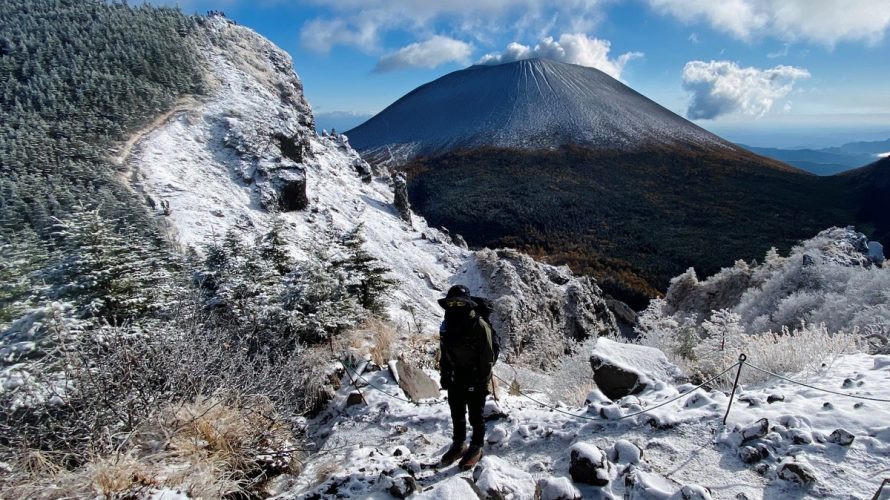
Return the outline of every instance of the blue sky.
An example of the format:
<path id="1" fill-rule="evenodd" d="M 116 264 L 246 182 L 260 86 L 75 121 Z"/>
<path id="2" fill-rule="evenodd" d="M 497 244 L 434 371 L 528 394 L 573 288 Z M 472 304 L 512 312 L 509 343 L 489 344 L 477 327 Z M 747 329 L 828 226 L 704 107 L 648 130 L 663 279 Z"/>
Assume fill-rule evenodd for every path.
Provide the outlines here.
<path id="1" fill-rule="evenodd" d="M 492 63 L 537 55 L 597 67 L 666 107 L 727 138 L 752 145 L 786 147 L 835 145 L 851 140 L 873 140 L 890 138 L 890 0 L 564 0 L 557 3 L 540 0 L 454 0 L 443 2 L 413 0 L 161 0 L 179 5 L 188 13 L 217 9 L 272 40 L 291 54 L 320 125 L 348 126 L 378 111 L 421 84 L 480 61 Z"/>

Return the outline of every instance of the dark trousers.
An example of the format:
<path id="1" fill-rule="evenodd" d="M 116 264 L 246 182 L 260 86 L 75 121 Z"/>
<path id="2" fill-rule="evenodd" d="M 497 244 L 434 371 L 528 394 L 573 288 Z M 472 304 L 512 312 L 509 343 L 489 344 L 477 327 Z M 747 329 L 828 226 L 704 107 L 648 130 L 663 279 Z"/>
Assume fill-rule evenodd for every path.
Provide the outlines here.
<path id="1" fill-rule="evenodd" d="M 465 442 L 467 432 L 466 425 L 466 414 L 469 413 L 469 421 L 473 431 L 471 445 L 483 446 L 485 430 L 485 424 L 483 418 L 483 412 L 486 393 L 478 387 L 472 392 L 466 387 L 449 387 L 448 394 L 448 401 L 450 409 L 453 427 L 453 441 L 458 442 Z"/>

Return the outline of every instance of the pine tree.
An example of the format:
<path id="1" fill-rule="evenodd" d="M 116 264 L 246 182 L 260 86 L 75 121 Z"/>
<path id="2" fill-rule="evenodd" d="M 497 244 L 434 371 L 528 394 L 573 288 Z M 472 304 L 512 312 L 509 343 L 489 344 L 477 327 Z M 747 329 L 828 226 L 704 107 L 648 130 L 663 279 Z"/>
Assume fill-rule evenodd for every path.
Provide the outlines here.
<path id="1" fill-rule="evenodd" d="M 175 267 L 172 256 L 166 249 L 160 248 L 145 239 L 121 236 L 122 231 L 100 215 L 99 210 L 77 209 L 66 219 L 57 221 L 55 234 L 62 250 L 62 258 L 50 274 L 56 285 L 52 294 L 73 301 L 80 316 L 116 321 L 136 318 L 152 312 L 158 312 L 180 292 L 180 281 L 172 272 Z M 131 235 L 132 229 L 124 226 L 123 232 Z"/>
<path id="2" fill-rule="evenodd" d="M 279 274 L 283 275 L 289 272 L 293 265 L 291 257 L 287 249 L 287 243 L 284 238 L 284 220 L 277 214 L 273 217 L 271 225 L 266 234 L 262 237 L 259 245 L 261 257 L 272 264 Z"/>
<path id="3" fill-rule="evenodd" d="M 381 264 L 364 249 L 365 241 L 363 234 L 363 225 L 360 224 L 341 238 L 341 243 L 345 250 L 347 255 L 336 264 L 345 271 L 347 278 L 347 288 L 363 307 L 374 314 L 380 314 L 384 311 L 386 294 L 397 282 L 386 275 L 391 271 Z"/>

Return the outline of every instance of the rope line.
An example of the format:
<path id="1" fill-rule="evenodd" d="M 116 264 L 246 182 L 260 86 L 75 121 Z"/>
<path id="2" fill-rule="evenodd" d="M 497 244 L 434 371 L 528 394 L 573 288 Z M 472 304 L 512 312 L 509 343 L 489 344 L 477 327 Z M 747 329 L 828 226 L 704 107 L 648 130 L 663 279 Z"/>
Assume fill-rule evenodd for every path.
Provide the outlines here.
<path id="1" fill-rule="evenodd" d="M 597 418 L 588 417 L 583 415 L 577 415 L 560 409 L 556 407 L 542 402 L 526 394 L 520 390 L 519 392 L 521 395 L 542 406 L 550 409 L 557 412 L 576 418 L 587 420 L 601 420 Z M 493 376 L 506 384 L 511 383 L 493 373 L 492 374 Z"/>
<path id="2" fill-rule="evenodd" d="M 410 399 L 391 394 L 364 378 L 348 365 L 341 360 L 341 363 L 347 371 L 351 371 L 355 378 L 362 381 L 373 389 L 391 398 L 416 405 L 421 406 L 431 406 L 439 403 L 441 401 L 429 402 L 416 402 Z"/>
<path id="3" fill-rule="evenodd" d="M 616 420 L 621 420 L 642 414 L 664 406 L 686 396 L 721 377 L 739 365 L 739 361 L 719 374 L 693 388 L 667 401 L 661 403 L 657 405 L 638 412 L 620 417 Z"/>
<path id="4" fill-rule="evenodd" d="M 865 396 L 861 396 L 842 392 L 826 389 L 814 386 L 788 378 L 757 366 L 747 362 L 746 365 L 762 372 L 781 379 L 791 383 L 797 384 L 811 389 L 837 395 L 853 398 L 881 402 L 890 403 L 890 400 Z"/>
<path id="5" fill-rule="evenodd" d="M 686 396 L 706 385 L 721 377 L 739 365 L 738 361 L 719 374 L 691 389 L 677 396 L 659 404 L 638 412 L 622 416 L 613 420 L 621 420 L 649 412 L 673 402 Z M 588 417 L 584 415 L 577 415 L 560 409 L 554 406 L 542 402 L 528 395 L 520 390 L 519 394 L 542 406 L 557 412 L 580 419 L 589 420 L 602 420 L 599 418 Z M 493 375 L 504 383 L 510 383 L 495 374 Z"/>

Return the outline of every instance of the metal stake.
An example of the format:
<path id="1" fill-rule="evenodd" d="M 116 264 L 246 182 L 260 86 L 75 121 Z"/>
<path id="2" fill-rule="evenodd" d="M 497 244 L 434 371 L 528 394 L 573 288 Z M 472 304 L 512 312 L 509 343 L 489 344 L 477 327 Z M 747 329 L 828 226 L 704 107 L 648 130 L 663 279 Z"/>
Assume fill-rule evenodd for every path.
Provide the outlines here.
<path id="1" fill-rule="evenodd" d="M 723 419 L 723 425 L 725 426 L 733 401 L 734 395 L 735 394 L 740 376 L 744 363 L 747 359 L 746 355 L 743 353 L 739 355 L 738 371 L 737 372 L 725 415 Z"/>

